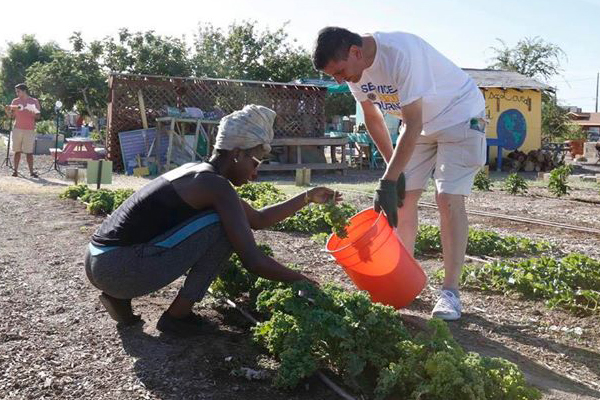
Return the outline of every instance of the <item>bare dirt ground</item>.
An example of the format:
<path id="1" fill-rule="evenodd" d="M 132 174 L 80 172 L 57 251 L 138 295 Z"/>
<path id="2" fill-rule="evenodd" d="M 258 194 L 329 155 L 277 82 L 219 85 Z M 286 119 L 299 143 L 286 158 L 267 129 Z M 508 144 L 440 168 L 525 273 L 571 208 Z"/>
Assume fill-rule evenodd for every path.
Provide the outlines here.
<path id="1" fill-rule="evenodd" d="M 10 177 L 7 167 L 0 170 L 0 387 L 0 398 L 15 399 L 59 398 L 130 399 L 332 399 L 336 396 L 315 379 L 291 393 L 273 389 L 269 380 L 251 382 L 230 373 L 241 367 L 271 371 L 277 365 L 250 341 L 249 324 L 236 312 L 207 297 L 196 309 L 214 324 L 213 332 L 197 339 L 176 339 L 161 335 L 155 328 L 156 321 L 176 293 L 181 280 L 152 295 L 134 300 L 135 309 L 147 323 L 133 328 L 118 328 L 101 308 L 97 298 L 98 292 L 85 279 L 82 256 L 89 237 L 102 219 L 88 215 L 80 203 L 58 199 L 57 194 L 66 186 L 53 172 L 37 180 Z M 462 295 L 466 310 L 461 321 L 449 324 L 455 336 L 467 349 L 487 355 L 504 357 L 520 365 L 530 382 L 541 389 L 545 399 L 600 399 L 600 315 L 580 318 L 560 310 L 548 310 L 543 303 L 495 293 L 483 293 L 464 290 Z M 474 193 L 467 204 L 470 209 L 489 210 L 599 228 L 598 205 L 565 199 L 548 199 L 544 188 L 533 188 L 528 196 L 510 196 L 497 190 L 490 193 Z M 280 262 L 297 264 L 321 281 L 337 281 L 352 289 L 352 284 L 325 252 L 306 235 L 262 231 L 256 233 L 258 242 L 270 244 Z M 510 222 L 484 217 L 470 217 L 476 227 L 552 241 L 566 251 L 580 251 L 600 259 L 600 237 L 594 235 Z M 431 283 L 411 306 L 402 312 L 407 323 L 419 327 L 424 324 L 435 301 L 436 283 Z M 315 181 L 344 186 L 355 182 L 374 182 L 381 172 L 365 171 L 342 177 L 333 174 L 313 177 Z M 347 193 L 345 199 L 359 207 L 370 206 L 369 196 Z M 420 262 L 429 275 L 441 266 L 440 258 L 421 258 Z M 599 199 L 598 189 L 586 188 L 576 191 L 577 197 Z M 422 222 L 437 223 L 436 210 L 422 209 Z M 281 180 L 281 176 L 267 176 L 266 179 Z M 133 186 L 144 184 L 143 180 L 129 183 Z M 431 200 L 431 193 L 427 193 L 424 200 Z"/>

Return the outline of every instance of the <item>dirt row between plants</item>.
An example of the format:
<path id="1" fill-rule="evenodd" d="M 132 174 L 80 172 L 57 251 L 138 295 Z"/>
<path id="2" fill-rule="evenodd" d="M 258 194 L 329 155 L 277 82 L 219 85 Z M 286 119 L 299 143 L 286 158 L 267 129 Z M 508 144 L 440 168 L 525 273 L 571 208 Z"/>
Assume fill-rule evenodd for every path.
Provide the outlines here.
<path id="1" fill-rule="evenodd" d="M 97 302 L 97 291 L 87 282 L 82 269 L 82 253 L 90 235 L 102 220 L 87 214 L 81 204 L 57 199 L 55 189 L 43 194 L 31 194 L 39 183 L 6 184 L 8 178 L 0 177 L 0 228 L 3 234 L 0 249 L 0 302 L 4 311 L 0 320 L 0 398 L 76 398 L 245 399 L 249 398 L 330 399 L 334 396 L 316 380 L 290 394 L 273 389 L 268 380 L 250 382 L 230 374 L 242 367 L 271 371 L 277 365 L 252 344 L 248 332 L 249 324 L 235 312 L 207 298 L 196 310 L 212 321 L 215 330 L 202 338 L 181 340 L 159 335 L 153 325 L 178 290 L 179 281 L 153 295 L 134 300 L 134 306 L 148 323 L 141 327 L 118 330 Z M 498 294 L 463 291 L 466 314 L 459 322 L 450 324 L 453 333 L 465 348 L 487 355 L 504 357 L 520 365 L 530 382 L 541 388 L 546 399 L 575 399 L 600 398 L 600 353 L 600 316 L 578 318 L 560 310 L 549 310 L 541 303 Z M 279 261 L 301 265 L 304 270 L 322 281 L 337 281 L 352 289 L 352 284 L 324 251 L 306 235 L 264 231 L 257 233 L 257 240 L 272 246 Z M 483 218 L 472 222 L 485 228 L 531 237 L 543 237 L 579 248 L 587 240 L 597 247 L 597 239 L 562 232 L 527 230 L 521 225 L 503 224 Z M 403 315 L 408 324 L 419 327 L 424 325 L 435 299 L 436 284 L 431 283 Z M 429 275 L 442 265 L 439 258 L 422 258 L 421 262 Z M 347 200 L 359 206 L 369 206 L 368 196 L 347 196 Z M 435 223 L 437 218 L 434 210 L 422 210 L 423 222 Z M 498 204 L 502 197 L 490 199 L 483 194 L 479 204 Z M 517 207 L 530 200 L 509 198 L 503 201 Z M 581 209 L 582 218 L 587 218 L 585 209 Z M 15 186 L 17 194 L 9 192 Z"/>

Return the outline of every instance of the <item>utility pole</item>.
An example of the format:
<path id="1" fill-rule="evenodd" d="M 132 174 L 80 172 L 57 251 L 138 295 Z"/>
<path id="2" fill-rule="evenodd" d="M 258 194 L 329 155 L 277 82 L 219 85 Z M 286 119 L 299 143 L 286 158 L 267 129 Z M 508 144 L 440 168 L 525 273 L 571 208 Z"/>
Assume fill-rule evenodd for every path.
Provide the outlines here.
<path id="1" fill-rule="evenodd" d="M 600 82 L 600 72 L 599 72 L 597 73 L 596 74 L 596 112 L 598 112 L 598 85 Z"/>

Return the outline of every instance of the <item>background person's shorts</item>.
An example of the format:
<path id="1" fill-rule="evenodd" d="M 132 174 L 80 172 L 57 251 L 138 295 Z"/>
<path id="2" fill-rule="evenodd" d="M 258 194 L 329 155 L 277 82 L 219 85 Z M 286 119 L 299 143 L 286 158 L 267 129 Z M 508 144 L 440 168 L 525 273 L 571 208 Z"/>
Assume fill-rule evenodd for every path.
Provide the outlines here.
<path id="1" fill-rule="evenodd" d="M 35 138 L 36 134 L 35 130 L 26 130 L 22 129 L 14 128 L 11 135 L 11 147 L 13 152 L 22 152 L 27 154 L 31 154 L 34 152 Z"/>
<path id="2" fill-rule="evenodd" d="M 486 157 L 486 142 L 485 133 L 471 128 L 470 121 L 465 122 L 439 131 L 426 136 L 421 134 L 418 139 L 414 152 L 405 169 L 406 185 L 406 190 L 426 189 L 429 178 L 433 175 L 437 192 L 442 193 L 465 195 L 470 195 L 475 175 L 485 163 Z"/>

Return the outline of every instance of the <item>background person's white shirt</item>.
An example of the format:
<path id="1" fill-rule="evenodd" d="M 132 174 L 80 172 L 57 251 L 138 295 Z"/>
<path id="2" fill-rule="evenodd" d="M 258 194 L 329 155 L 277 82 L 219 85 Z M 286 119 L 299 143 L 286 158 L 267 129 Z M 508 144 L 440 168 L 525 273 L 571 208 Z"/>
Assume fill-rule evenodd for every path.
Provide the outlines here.
<path id="1" fill-rule="evenodd" d="M 485 101 L 480 91 L 470 76 L 422 39 L 415 35 L 402 32 L 387 33 L 377 32 L 373 34 L 376 44 L 376 55 L 372 65 L 364 70 L 360 81 L 356 83 L 348 82 L 349 88 L 358 102 L 370 100 L 383 111 L 402 119 L 401 108 L 421 98 L 423 106 L 423 133 L 427 135 L 466 121 L 474 117 L 483 117 L 485 110 Z"/>

